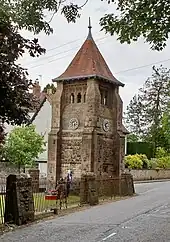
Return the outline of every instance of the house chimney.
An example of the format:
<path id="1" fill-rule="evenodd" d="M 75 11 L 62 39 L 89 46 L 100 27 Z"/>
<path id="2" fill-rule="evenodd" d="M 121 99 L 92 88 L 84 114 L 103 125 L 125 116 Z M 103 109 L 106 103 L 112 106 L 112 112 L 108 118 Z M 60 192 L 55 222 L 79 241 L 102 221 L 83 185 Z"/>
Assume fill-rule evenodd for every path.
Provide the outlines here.
<path id="1" fill-rule="evenodd" d="M 41 88 L 38 81 L 35 81 L 33 85 L 33 95 L 38 98 L 40 97 L 41 93 Z"/>
<path id="2" fill-rule="evenodd" d="M 50 95 L 52 94 L 52 88 L 47 88 L 47 94 Z"/>

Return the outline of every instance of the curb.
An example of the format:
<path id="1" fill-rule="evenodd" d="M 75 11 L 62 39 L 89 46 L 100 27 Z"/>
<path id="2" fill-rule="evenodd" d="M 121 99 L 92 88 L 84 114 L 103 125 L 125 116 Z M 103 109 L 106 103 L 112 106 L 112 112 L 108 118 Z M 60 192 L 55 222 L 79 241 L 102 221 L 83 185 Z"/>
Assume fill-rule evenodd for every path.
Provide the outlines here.
<path id="1" fill-rule="evenodd" d="M 156 180 L 148 180 L 138 181 L 134 181 L 134 184 L 138 184 L 147 183 L 162 182 L 166 182 L 170 181 L 170 179 L 159 179 L 161 180 L 158 179 Z"/>

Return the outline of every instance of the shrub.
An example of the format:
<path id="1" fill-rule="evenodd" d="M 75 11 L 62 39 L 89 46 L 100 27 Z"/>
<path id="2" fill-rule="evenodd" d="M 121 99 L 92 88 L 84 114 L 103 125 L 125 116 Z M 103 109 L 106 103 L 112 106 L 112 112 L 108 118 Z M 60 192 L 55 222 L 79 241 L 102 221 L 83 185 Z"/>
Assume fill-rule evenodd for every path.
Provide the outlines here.
<path id="1" fill-rule="evenodd" d="M 158 158 L 157 159 L 156 165 L 157 163 L 157 168 L 160 168 L 165 169 L 170 168 L 170 156 L 167 156 Z"/>
<path id="2" fill-rule="evenodd" d="M 163 169 L 170 168 L 170 155 L 167 153 L 168 152 L 163 149 L 165 148 L 159 147 L 156 149 L 156 164 L 157 168 L 161 168 Z"/>
<path id="3" fill-rule="evenodd" d="M 144 154 L 137 154 L 140 159 L 142 160 L 143 164 L 142 168 L 146 169 L 150 168 L 150 163 L 146 155 Z"/>
<path id="4" fill-rule="evenodd" d="M 149 160 L 149 168 L 152 169 L 156 169 L 157 167 L 157 159 L 155 158 L 151 158 L 153 159 Z"/>
<path id="5" fill-rule="evenodd" d="M 163 149 L 165 148 L 159 147 L 156 149 L 156 158 L 158 158 L 158 159 L 163 157 L 167 157 L 168 155 L 168 153 Z"/>
<path id="6" fill-rule="evenodd" d="M 129 155 L 125 157 L 125 165 L 127 168 L 134 169 L 142 169 L 143 165 L 143 162 L 141 158 L 140 159 L 140 155 L 136 154 L 137 155 Z"/>

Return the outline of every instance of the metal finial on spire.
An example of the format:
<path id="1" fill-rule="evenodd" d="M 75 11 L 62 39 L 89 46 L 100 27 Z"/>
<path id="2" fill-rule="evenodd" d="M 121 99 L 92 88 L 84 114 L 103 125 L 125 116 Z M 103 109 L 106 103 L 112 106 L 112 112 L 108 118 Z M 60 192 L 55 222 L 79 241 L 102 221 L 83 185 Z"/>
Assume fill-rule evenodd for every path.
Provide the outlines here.
<path id="1" fill-rule="evenodd" d="M 89 27 L 88 25 L 89 30 L 88 37 L 86 38 L 91 39 L 92 37 L 92 35 L 91 31 L 92 27 L 91 24 L 91 20 L 89 16 Z"/>
<path id="2" fill-rule="evenodd" d="M 92 29 L 90 28 L 92 28 L 91 23 L 91 18 L 89 16 L 89 24 L 88 28 Z"/>

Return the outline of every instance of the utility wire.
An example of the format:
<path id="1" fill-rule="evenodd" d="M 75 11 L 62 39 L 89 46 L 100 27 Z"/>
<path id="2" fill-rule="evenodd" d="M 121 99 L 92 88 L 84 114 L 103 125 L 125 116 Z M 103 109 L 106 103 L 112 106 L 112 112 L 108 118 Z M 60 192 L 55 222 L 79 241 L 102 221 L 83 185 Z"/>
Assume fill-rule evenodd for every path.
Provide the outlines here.
<path id="1" fill-rule="evenodd" d="M 170 57 L 169 59 L 162 60 L 157 62 L 153 62 L 149 64 L 136 67 L 123 70 L 117 72 L 114 74 L 118 74 L 127 72 L 131 71 L 145 68 L 153 65 L 162 63 L 170 61 Z M 57 58 L 46 63 L 43 63 L 29 68 L 31 69 L 41 66 L 46 65 L 44 64 L 49 64 L 58 60 L 63 59 L 69 56 L 71 56 L 69 55 L 71 54 L 67 55 Z M 74 49 L 78 49 L 76 48 L 78 47 L 71 49 L 67 51 L 63 52 L 64 53 L 68 52 Z M 103 44 L 102 42 L 101 44 Z"/>
<path id="2" fill-rule="evenodd" d="M 53 54 L 49 56 L 44 57 L 44 58 L 33 61 L 36 62 L 41 62 L 43 61 L 59 55 L 65 53 L 67 53 L 78 48 L 80 46 L 77 46 L 68 50 L 59 52 L 55 54 Z M 63 45 L 53 48 L 53 50 L 64 46 L 64 45 L 68 45 L 68 43 L 74 43 L 78 41 L 72 41 L 70 42 L 69 42 Z M 111 36 L 106 36 L 104 37 L 102 37 L 95 40 L 98 41 L 99 41 L 107 38 Z M 23 65 L 28 65 L 33 64 L 35 63 L 29 62 L 27 62 Z M 34 66 L 30 66 L 30 68 L 34 68 Z M 36 67 L 38 66 L 37 64 Z"/>
<path id="3" fill-rule="evenodd" d="M 56 46 L 50 49 L 47 49 L 46 52 L 47 53 L 60 48 L 65 46 L 79 41 L 83 39 L 81 38 L 77 39 L 76 39 L 65 43 L 61 45 Z M 48 58 L 48 56 L 46 57 L 45 57 L 42 59 L 38 59 L 34 61 L 33 62 L 41 61 Z M 29 62 L 24 63 L 26 64 L 31 64 L 33 63 L 29 61 Z M 97 31 L 95 32 L 93 33 L 95 34 L 99 32 Z M 63 53 L 62 51 L 61 53 L 57 53 L 59 54 Z M 49 56 L 52 57 L 54 55 Z M 107 38 L 109 37 L 108 35 Z M 54 56 L 56 55 L 55 53 Z"/>
<path id="4" fill-rule="evenodd" d="M 117 74 L 127 72 L 140 69 L 151 66 L 153 65 L 162 63 L 170 61 L 170 57 L 169 59 L 162 60 L 157 62 L 153 62 L 149 64 L 136 67 L 123 70 L 119 71 L 114 74 Z M 36 67 L 42 66 L 46 64 L 49 64 L 58 60 L 64 59 L 65 58 L 71 55 L 72 54 L 68 54 L 63 56 L 47 62 L 48 63 L 44 63 L 29 67 L 31 69 L 38 68 Z M 78 48 L 78 45 L 77 47 L 69 49 L 70 50 L 60 52 L 56 54 L 49 56 L 46 57 L 42 59 L 38 60 L 39 61 L 43 61 L 52 57 L 54 57 L 64 53 L 67 53 Z M 63 44 L 47 50 L 48 52 L 62 47 L 67 45 L 71 43 L 74 43 L 80 40 L 83 40 L 81 38 L 71 41 L 67 42 Z M 96 39 L 96 42 L 107 38 L 111 36 L 106 36 L 104 37 L 103 37 Z M 104 42 L 105 43 L 100 43 L 102 44 L 106 43 Z M 31 62 L 30 64 L 32 64 Z"/>
<path id="5" fill-rule="evenodd" d="M 120 71 L 115 73 L 116 74 L 122 73 L 135 70 L 140 69 L 151 66 L 151 65 L 160 64 L 161 63 L 170 61 L 170 57 L 169 59 L 166 59 L 161 61 L 155 62 L 145 65 L 132 68 Z"/>

